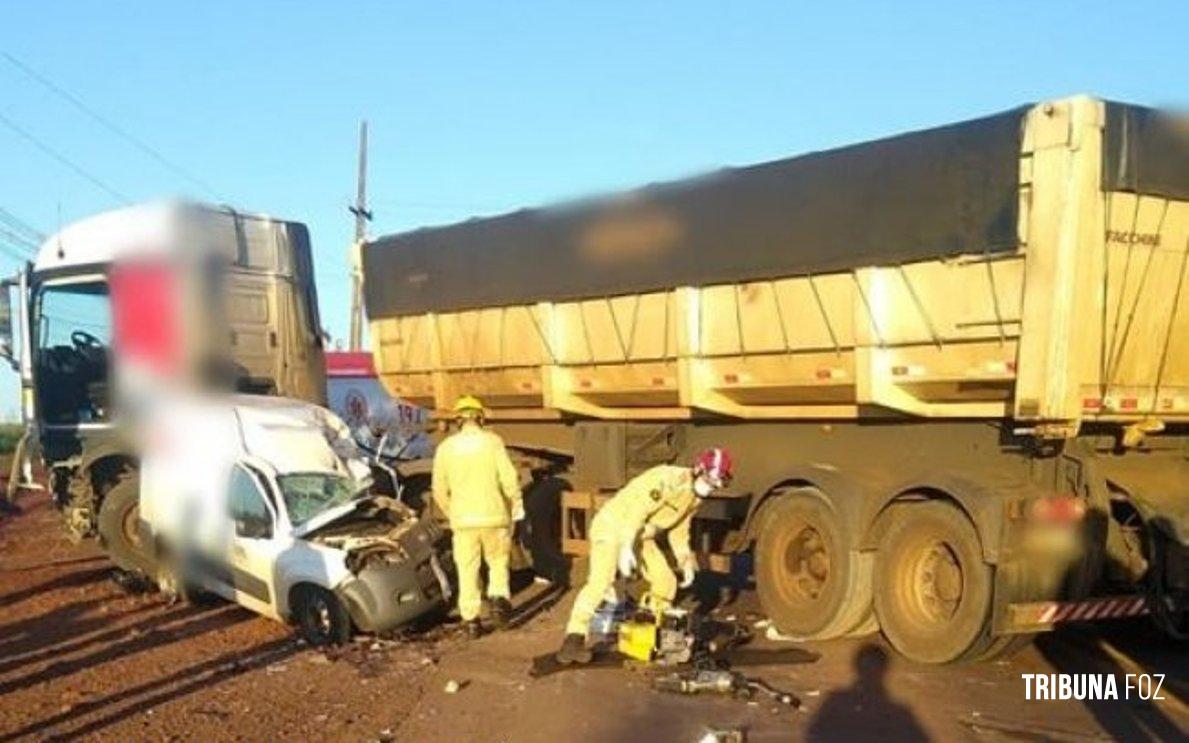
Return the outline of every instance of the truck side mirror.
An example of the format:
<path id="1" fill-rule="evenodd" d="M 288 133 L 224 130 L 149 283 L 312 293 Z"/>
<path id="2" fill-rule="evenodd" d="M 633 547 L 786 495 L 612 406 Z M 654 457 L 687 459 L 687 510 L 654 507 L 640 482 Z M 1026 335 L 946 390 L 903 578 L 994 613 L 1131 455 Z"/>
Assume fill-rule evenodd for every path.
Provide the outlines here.
<path id="1" fill-rule="evenodd" d="M 12 316 L 12 306 L 9 288 L 9 282 L 2 282 L 0 286 L 0 358 L 7 360 L 14 370 L 19 370 L 19 363 L 14 343 Z"/>

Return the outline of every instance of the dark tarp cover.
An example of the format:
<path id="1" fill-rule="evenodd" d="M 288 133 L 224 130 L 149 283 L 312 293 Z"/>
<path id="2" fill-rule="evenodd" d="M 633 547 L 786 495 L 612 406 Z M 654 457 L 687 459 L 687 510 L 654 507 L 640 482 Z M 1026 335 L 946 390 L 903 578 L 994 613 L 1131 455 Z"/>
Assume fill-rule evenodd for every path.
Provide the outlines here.
<path id="1" fill-rule="evenodd" d="M 1026 107 L 990 117 L 839 149 L 714 173 L 704 177 L 648 187 L 622 195 L 548 209 L 527 210 L 381 238 L 365 246 L 366 306 L 370 318 L 614 295 L 833 271 L 1012 248 L 1017 244 L 1018 174 L 1022 121 Z"/>
<path id="2" fill-rule="evenodd" d="M 1107 119 L 1103 175 L 1104 189 L 1129 192 L 1182 200 L 1189 199 L 1189 117 L 1137 106 L 1107 102 Z"/>

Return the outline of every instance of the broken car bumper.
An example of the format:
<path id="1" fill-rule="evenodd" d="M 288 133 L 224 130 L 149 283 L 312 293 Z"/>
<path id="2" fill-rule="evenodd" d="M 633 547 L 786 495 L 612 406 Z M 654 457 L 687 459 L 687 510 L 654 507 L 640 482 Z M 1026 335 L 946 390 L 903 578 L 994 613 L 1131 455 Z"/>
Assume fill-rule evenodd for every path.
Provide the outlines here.
<path id="1" fill-rule="evenodd" d="M 374 564 L 361 570 L 358 575 L 342 584 L 335 592 L 347 607 L 355 626 L 366 632 L 382 632 L 396 628 L 445 605 L 448 599 L 448 585 L 444 581 L 444 575 L 437 564 L 437 555 L 431 554 L 421 560 L 394 564 Z"/>

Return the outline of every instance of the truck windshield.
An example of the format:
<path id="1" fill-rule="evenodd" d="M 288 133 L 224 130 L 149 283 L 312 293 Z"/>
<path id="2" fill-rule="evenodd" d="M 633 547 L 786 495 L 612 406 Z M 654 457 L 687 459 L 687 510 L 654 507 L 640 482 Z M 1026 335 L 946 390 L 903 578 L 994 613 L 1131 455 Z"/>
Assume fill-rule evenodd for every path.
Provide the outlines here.
<path id="1" fill-rule="evenodd" d="M 348 502 L 358 495 L 362 488 L 361 484 L 341 475 L 321 473 L 300 473 L 278 476 L 277 480 L 284 499 L 292 526 L 299 526 L 317 514 Z"/>
<path id="2" fill-rule="evenodd" d="M 52 424 L 72 424 L 102 421 L 108 418 L 108 351 L 111 338 L 110 307 L 107 284 L 100 280 L 48 285 L 38 293 L 34 316 L 37 324 L 35 366 L 39 401 L 45 421 Z"/>

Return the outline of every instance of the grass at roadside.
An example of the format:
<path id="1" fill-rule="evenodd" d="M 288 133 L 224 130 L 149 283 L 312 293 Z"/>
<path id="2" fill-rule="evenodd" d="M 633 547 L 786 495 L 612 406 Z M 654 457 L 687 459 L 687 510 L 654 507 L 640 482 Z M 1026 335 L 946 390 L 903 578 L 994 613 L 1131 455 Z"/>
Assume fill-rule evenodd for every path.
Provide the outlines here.
<path id="1" fill-rule="evenodd" d="M 14 451 L 23 431 L 23 427 L 19 424 L 0 424 L 0 453 L 5 455 L 10 454 Z"/>

